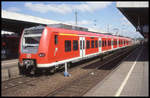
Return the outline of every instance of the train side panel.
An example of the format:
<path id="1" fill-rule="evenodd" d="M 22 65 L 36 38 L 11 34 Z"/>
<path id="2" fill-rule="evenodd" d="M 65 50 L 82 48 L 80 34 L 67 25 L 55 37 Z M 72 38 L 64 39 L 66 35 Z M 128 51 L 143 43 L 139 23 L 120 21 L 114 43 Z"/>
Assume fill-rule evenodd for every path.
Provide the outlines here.
<path id="1" fill-rule="evenodd" d="M 86 55 L 93 54 L 93 53 L 97 53 L 98 51 L 98 37 L 86 37 Z M 88 41 L 88 42 L 87 43 L 87 41 Z M 96 46 L 96 44 L 97 44 L 97 45 Z"/>

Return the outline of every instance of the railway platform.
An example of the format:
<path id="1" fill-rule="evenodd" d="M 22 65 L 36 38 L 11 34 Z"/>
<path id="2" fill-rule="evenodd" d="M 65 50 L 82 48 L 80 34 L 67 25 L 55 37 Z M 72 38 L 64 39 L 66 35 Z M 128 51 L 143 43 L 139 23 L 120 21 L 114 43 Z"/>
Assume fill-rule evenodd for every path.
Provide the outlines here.
<path id="1" fill-rule="evenodd" d="M 17 67 L 18 61 L 18 59 L 12 59 L 10 60 L 3 60 L 1 63 L 1 79 L 2 81 L 7 80 L 10 78 L 14 78 L 19 76 L 18 65 Z"/>
<path id="2" fill-rule="evenodd" d="M 94 87 L 87 92 L 84 96 L 149 96 L 149 74 L 148 76 L 149 70 L 149 65 L 148 56 L 149 52 L 148 48 L 148 44 L 144 44 L 146 45 L 140 46 L 140 48 L 137 48 L 136 51 L 135 51 L 126 57 L 122 63 L 113 71 L 103 80 L 100 82 Z"/>

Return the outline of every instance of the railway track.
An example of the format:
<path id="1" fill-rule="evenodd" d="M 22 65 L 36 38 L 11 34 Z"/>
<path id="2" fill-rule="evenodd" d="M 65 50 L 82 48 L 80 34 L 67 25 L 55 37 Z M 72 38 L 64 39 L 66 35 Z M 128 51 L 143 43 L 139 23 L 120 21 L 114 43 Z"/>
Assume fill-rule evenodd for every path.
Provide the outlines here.
<path id="1" fill-rule="evenodd" d="M 85 70 L 90 69 L 85 75 L 81 75 L 77 78 L 64 84 L 57 87 L 49 92 L 46 92 L 44 96 L 69 96 L 70 93 L 70 96 L 80 96 L 84 94 L 86 92 L 94 85 L 98 82 L 102 80 L 109 72 L 110 74 L 110 68 L 114 68 L 115 66 L 118 62 L 119 61 L 124 57 L 125 57 L 125 54 L 127 54 L 133 50 L 133 47 L 131 47 L 129 48 L 123 49 L 123 51 L 118 51 L 113 54 L 112 54 L 105 56 L 102 62 L 99 62 L 100 58 L 92 59 L 92 61 L 90 60 L 85 60 L 81 62 L 79 66 L 74 66 L 79 64 L 77 63 L 72 64 L 70 70 L 69 68 L 69 72 L 71 72 L 80 68 L 85 69 Z M 54 75 L 49 76 L 31 77 L 22 77 L 6 81 L 2 82 L 2 91 L 6 93 L 6 92 L 15 87 L 22 85 L 30 85 L 32 86 L 32 82 L 31 85 L 30 82 L 37 81 L 41 81 L 49 79 L 53 79 L 53 78 L 58 76 L 63 71 L 59 71 Z M 121 52 L 125 52 L 121 55 L 123 56 L 120 55 L 120 59 L 116 60 L 118 58 L 112 58 L 119 54 L 123 53 Z M 113 65 L 111 65 L 112 60 L 114 60 L 116 64 Z M 57 81 L 62 81 L 58 79 L 57 79 Z M 94 79 L 94 83 L 93 81 Z"/>
<path id="2" fill-rule="evenodd" d="M 123 58 L 127 56 L 132 50 L 133 49 L 129 49 L 129 50 L 122 51 L 125 53 L 119 54 L 121 52 L 119 52 L 114 55 L 108 57 L 107 59 L 110 58 L 115 57 L 112 59 L 110 59 L 106 61 L 106 60 L 102 62 L 96 62 L 91 65 L 83 67 L 84 68 L 90 68 L 94 69 L 88 72 L 88 73 L 81 77 L 80 77 L 74 81 L 71 82 L 66 85 L 63 85 L 65 86 L 59 88 L 52 92 L 51 92 L 45 96 L 81 96 L 83 95 L 94 86 L 100 81 L 104 79 L 112 70 L 110 69 L 115 69 L 115 67 L 117 67 Z M 113 64 L 112 62 L 113 60 Z"/>
<path id="3" fill-rule="evenodd" d="M 14 87 L 20 86 L 20 85 L 24 84 L 28 85 L 28 83 L 34 81 L 45 78 L 46 77 L 47 79 L 46 75 L 44 78 L 44 76 L 40 77 L 36 77 L 32 76 L 28 77 L 30 76 L 21 76 L 19 77 L 7 80 L 2 82 L 2 90 L 4 91 L 8 89 L 10 89 Z"/>

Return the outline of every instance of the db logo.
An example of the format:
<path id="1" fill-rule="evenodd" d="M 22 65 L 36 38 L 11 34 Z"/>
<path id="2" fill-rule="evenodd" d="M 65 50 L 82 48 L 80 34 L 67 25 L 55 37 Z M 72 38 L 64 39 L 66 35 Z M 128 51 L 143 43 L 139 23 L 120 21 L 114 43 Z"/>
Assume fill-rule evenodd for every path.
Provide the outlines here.
<path id="1" fill-rule="evenodd" d="M 31 58 L 31 54 L 27 54 L 26 56 L 27 58 Z"/>

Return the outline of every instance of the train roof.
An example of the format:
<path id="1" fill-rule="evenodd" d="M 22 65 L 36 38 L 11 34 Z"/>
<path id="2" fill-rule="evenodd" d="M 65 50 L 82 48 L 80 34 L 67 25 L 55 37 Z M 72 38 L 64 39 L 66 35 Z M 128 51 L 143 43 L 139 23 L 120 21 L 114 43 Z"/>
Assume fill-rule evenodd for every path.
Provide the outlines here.
<path id="1" fill-rule="evenodd" d="M 102 36 L 105 37 L 103 36 L 108 37 L 107 35 L 94 33 L 85 31 L 82 31 L 70 30 L 62 28 L 61 28 L 47 27 L 49 28 L 55 32 L 55 31 L 58 32 L 69 34 L 75 34 L 80 35 L 84 35 L 97 36 Z"/>
<path id="2" fill-rule="evenodd" d="M 101 34 L 95 33 L 84 31 L 82 31 L 70 30 L 62 28 L 57 28 L 48 26 L 48 28 L 49 28 L 55 32 L 59 32 L 67 34 L 71 34 L 84 35 L 97 36 L 111 38 L 119 38 L 128 39 L 130 38 L 116 36 L 112 35 L 107 35 L 100 33 Z"/>
<path id="3" fill-rule="evenodd" d="M 73 34 L 82 35 L 97 36 L 111 38 L 120 38 L 125 39 L 129 39 L 131 38 L 121 37 L 121 36 L 107 35 L 103 33 L 98 32 L 94 32 L 86 30 L 83 30 L 83 27 L 82 30 L 84 31 L 80 31 L 79 28 L 77 30 L 73 29 L 68 29 L 64 28 L 60 28 L 59 25 L 56 25 L 56 28 L 54 24 L 54 26 L 52 25 L 48 25 L 45 27 L 47 27 L 51 29 L 52 30 L 54 31 L 52 32 L 59 32 L 67 34 Z M 46 26 L 33 26 L 35 27 L 26 28 L 26 30 L 35 29 L 45 28 L 44 27 Z M 70 26 L 68 27 L 67 28 L 69 28 L 70 27 L 71 28 Z"/>

